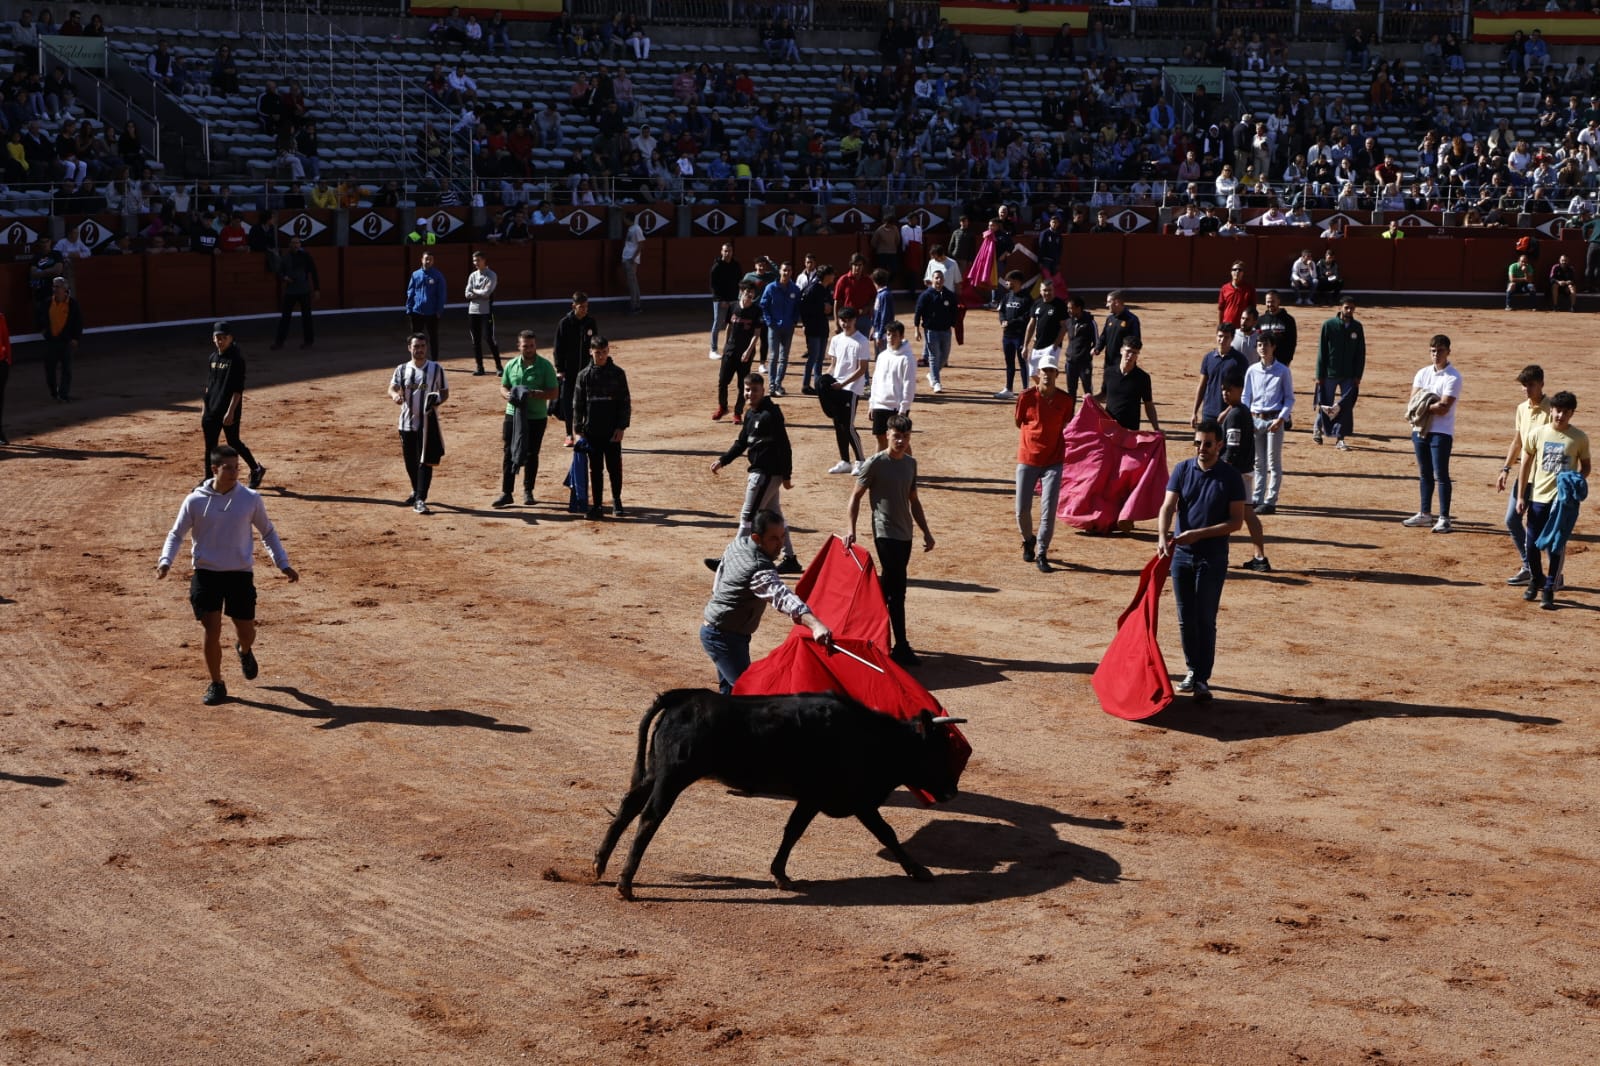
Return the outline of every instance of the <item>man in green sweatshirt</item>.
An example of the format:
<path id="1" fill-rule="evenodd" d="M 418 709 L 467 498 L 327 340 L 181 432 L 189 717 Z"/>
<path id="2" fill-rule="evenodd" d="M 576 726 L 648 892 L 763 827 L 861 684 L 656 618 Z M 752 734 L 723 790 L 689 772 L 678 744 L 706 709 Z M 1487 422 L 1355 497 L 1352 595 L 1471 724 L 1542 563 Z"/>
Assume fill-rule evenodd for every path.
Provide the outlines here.
<path id="1" fill-rule="evenodd" d="M 1346 297 L 1342 302 L 1339 312 L 1323 324 L 1320 335 L 1314 385 L 1318 413 L 1313 428 L 1313 443 L 1323 443 L 1325 429 L 1331 431 L 1338 450 L 1349 451 L 1346 439 L 1353 427 L 1352 417 L 1365 367 L 1366 349 L 1364 326 L 1355 319 L 1355 305 L 1353 299 Z"/>

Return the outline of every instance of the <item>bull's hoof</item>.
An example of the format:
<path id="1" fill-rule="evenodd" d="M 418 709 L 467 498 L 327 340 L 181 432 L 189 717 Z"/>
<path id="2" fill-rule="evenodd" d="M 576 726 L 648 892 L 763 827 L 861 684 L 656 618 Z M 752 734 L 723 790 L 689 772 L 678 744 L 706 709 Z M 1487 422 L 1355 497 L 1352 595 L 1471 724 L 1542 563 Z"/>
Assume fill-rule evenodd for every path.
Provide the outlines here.
<path id="1" fill-rule="evenodd" d="M 617 886 L 617 892 L 620 899 L 630 902 L 634 901 L 634 896 L 630 883 L 619 882 Z"/>
<path id="2" fill-rule="evenodd" d="M 923 866 L 915 865 L 906 871 L 914 879 L 921 882 L 930 882 L 934 880 L 934 876 L 930 870 Z"/>
<path id="3" fill-rule="evenodd" d="M 593 878 L 597 881 L 603 876 L 605 865 L 597 859 L 591 863 L 591 871 Z"/>
<path id="4" fill-rule="evenodd" d="M 775 884 L 778 889 L 784 891 L 794 891 L 794 884 L 787 876 L 774 872 L 772 876 Z"/>

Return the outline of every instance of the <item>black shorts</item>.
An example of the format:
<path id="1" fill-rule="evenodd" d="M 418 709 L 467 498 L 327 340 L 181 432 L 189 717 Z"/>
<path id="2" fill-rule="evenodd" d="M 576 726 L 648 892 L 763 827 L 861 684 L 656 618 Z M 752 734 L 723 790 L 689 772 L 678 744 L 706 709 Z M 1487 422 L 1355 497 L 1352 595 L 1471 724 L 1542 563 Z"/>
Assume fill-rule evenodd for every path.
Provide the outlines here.
<path id="1" fill-rule="evenodd" d="M 883 436 L 887 434 L 888 420 L 897 413 L 891 410 L 874 408 L 870 411 L 871 421 L 871 430 L 874 436 Z"/>
<path id="2" fill-rule="evenodd" d="M 190 600 L 196 620 L 200 620 L 207 614 L 222 611 L 230 618 L 243 621 L 253 621 L 255 617 L 256 597 L 252 571 L 231 571 L 225 572 L 197 570 L 191 575 Z"/>

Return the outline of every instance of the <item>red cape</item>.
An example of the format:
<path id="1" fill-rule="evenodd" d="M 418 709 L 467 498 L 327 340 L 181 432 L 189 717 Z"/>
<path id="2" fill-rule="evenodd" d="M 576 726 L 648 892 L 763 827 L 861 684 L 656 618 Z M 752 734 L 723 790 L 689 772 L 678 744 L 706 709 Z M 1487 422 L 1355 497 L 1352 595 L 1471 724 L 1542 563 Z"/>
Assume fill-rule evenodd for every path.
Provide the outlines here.
<path id="1" fill-rule="evenodd" d="M 1086 398 L 1064 431 L 1066 449 L 1057 518 L 1075 527 L 1098 532 L 1110 531 L 1118 521 L 1135 521 L 1157 518 L 1165 495 L 1168 474 L 1164 436 L 1152 431 L 1130 431 L 1118 424 L 1091 396 Z"/>
<path id="2" fill-rule="evenodd" d="M 795 625 L 781 645 L 753 665 L 738 679 L 733 692 L 739 695 L 771 695 L 830 691 L 846 695 L 876 710 L 904 719 L 916 717 L 924 708 L 939 716 L 946 713 L 937 698 L 888 657 L 890 621 L 870 554 L 858 546 L 846 549 L 841 539 L 833 536 L 811 562 L 795 589 L 814 614 L 834 632 L 835 652 L 814 641 L 807 626 Z M 951 761 L 958 780 L 972 749 L 957 727 L 950 725 Z M 911 789 L 923 802 L 932 804 L 934 798 L 921 790 Z M 844 652 L 850 652 L 873 665 L 865 665 Z"/>
<path id="3" fill-rule="evenodd" d="M 1090 680 L 1105 713 L 1129 720 L 1139 720 L 1156 714 L 1172 702 L 1174 691 L 1157 639 L 1160 601 L 1170 569 L 1170 559 L 1157 556 L 1144 567 L 1134 599 L 1118 620 L 1118 631 Z"/>

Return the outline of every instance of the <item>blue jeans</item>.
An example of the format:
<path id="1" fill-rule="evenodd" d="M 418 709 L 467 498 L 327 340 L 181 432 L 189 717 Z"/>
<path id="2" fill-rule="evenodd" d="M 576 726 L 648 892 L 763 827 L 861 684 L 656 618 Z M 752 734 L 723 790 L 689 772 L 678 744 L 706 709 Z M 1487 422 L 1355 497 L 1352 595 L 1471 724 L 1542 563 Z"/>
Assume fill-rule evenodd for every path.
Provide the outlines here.
<path id="1" fill-rule="evenodd" d="M 1562 574 L 1565 552 L 1545 553 L 1536 547 L 1535 543 L 1543 531 L 1554 504 L 1530 501 L 1527 509 L 1526 550 L 1526 563 L 1531 574 L 1529 589 L 1542 590 L 1554 590 Z M 1548 571 L 1542 564 L 1548 559 Z"/>
<path id="2" fill-rule="evenodd" d="M 1419 471 L 1420 503 L 1419 510 L 1424 513 L 1430 513 L 1436 483 L 1438 488 L 1440 516 L 1449 516 L 1452 484 L 1449 473 L 1449 463 L 1453 445 L 1453 435 L 1430 433 L 1424 438 L 1413 432 L 1412 439 Z"/>
<path id="3" fill-rule="evenodd" d="M 725 301 L 713 300 L 713 323 L 710 338 L 710 350 L 720 352 L 719 338 L 724 328 L 728 325 L 732 303 Z"/>
<path id="4" fill-rule="evenodd" d="M 708 624 L 703 624 L 700 630 L 700 639 L 703 648 L 715 666 L 718 677 L 720 691 L 724 694 L 730 694 L 737 680 L 750 667 L 750 636 L 727 633 Z"/>
<path id="5" fill-rule="evenodd" d="M 781 387 L 787 368 L 794 332 L 793 324 L 783 327 L 773 326 L 768 329 L 769 351 L 769 385 L 772 389 Z"/>
<path id="6" fill-rule="evenodd" d="M 1353 431 L 1353 410 L 1359 396 L 1359 387 L 1354 379 L 1328 379 L 1323 381 L 1317 391 L 1316 403 L 1319 409 L 1314 424 L 1314 429 L 1320 431 L 1325 429 L 1332 432 L 1336 439 L 1342 439 Z M 1333 405 L 1336 389 L 1339 395 L 1340 411 L 1330 424 L 1319 407 Z"/>
<path id="7" fill-rule="evenodd" d="M 1519 487 L 1515 482 L 1515 472 L 1513 472 L 1512 482 L 1509 487 L 1507 508 L 1504 521 L 1516 547 L 1523 566 L 1527 568 L 1528 562 L 1526 524 L 1522 515 L 1518 513 Z"/>
<path id="8" fill-rule="evenodd" d="M 1209 683 L 1214 663 L 1216 644 L 1216 620 L 1227 572 L 1227 554 L 1196 554 L 1183 545 L 1174 550 L 1171 573 L 1179 621 L 1181 643 L 1187 668 L 1197 682 Z"/>
<path id="9" fill-rule="evenodd" d="M 806 355 L 803 379 L 803 386 L 815 387 L 821 374 L 829 338 L 826 331 L 815 335 L 808 331 L 805 335 Z"/>
<path id="10" fill-rule="evenodd" d="M 936 331 L 928 330 L 925 334 L 925 343 L 924 348 L 929 366 L 930 379 L 935 384 L 941 384 L 940 373 L 948 360 L 951 346 L 952 334 L 949 330 Z"/>

